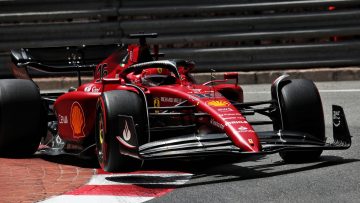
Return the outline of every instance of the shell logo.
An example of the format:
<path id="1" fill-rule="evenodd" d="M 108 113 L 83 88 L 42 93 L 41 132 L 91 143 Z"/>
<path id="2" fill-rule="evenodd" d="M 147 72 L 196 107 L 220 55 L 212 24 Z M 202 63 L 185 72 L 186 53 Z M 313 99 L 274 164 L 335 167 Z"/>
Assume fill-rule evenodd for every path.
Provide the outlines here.
<path id="1" fill-rule="evenodd" d="M 211 100 L 213 101 L 209 101 L 206 103 L 210 106 L 217 107 L 225 107 L 230 105 L 230 103 L 226 101 L 220 100 Z"/>
<path id="2" fill-rule="evenodd" d="M 74 102 L 71 107 L 70 116 L 70 122 L 74 137 L 83 137 L 85 136 L 84 132 L 85 124 L 85 119 L 84 112 L 81 106 L 78 102 Z"/>

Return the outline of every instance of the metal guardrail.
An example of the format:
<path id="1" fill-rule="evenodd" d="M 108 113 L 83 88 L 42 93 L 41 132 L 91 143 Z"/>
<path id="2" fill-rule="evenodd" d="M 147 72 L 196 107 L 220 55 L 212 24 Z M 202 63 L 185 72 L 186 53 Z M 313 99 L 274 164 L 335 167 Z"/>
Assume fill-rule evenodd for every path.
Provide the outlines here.
<path id="1" fill-rule="evenodd" d="M 199 0 L 195 1 L 191 0 L 184 0 L 176 2 L 171 2 L 168 0 L 159 0 L 155 1 L 139 0 L 132 1 L 130 0 L 123 0 L 121 4 L 123 6 L 119 10 L 119 14 L 125 16 L 141 16 L 139 15 L 148 16 L 173 15 L 183 15 L 205 13 L 234 12 L 232 13 L 240 12 L 272 10 L 295 8 L 305 8 L 311 9 L 320 7 L 339 6 L 358 6 L 360 3 L 358 0 L 296 0 L 288 1 L 282 0 L 278 1 L 274 0 L 254 0 L 250 1 L 244 0 L 228 0 L 224 1 L 218 0 Z"/>
<path id="2" fill-rule="evenodd" d="M 190 58 L 196 61 L 201 61 L 205 62 L 197 65 L 198 72 L 208 72 L 209 68 L 215 69 L 219 71 L 250 70 L 278 69 L 295 68 L 331 67 L 338 66 L 348 66 L 359 65 L 360 58 L 356 56 L 360 56 L 360 41 L 354 41 L 342 42 L 291 45 L 287 44 L 281 45 L 243 46 L 235 47 L 211 48 L 203 49 L 191 48 L 178 50 L 174 49 L 163 50 L 169 57 L 178 58 Z"/>
<path id="3" fill-rule="evenodd" d="M 359 65 L 360 43 L 360 0 L 294 0 L 290 1 L 280 0 L 255 0 L 251 1 L 243 0 L 185 0 L 179 1 L 159 0 L 155 1 L 139 0 L 5 0 L 0 2 L 0 77 L 6 77 L 10 75 L 8 68 L 10 63 L 7 53 L 10 48 L 62 46 L 88 44 L 102 44 L 126 42 L 132 42 L 125 36 L 130 33 L 145 32 L 159 32 L 159 38 L 149 40 L 150 43 L 158 43 L 164 48 L 164 52 L 168 58 L 183 58 L 196 61 L 197 65 L 196 72 L 207 72 L 210 68 L 220 71 L 240 71 L 295 68 L 332 67 Z M 40 77 L 43 73 L 37 73 Z"/>

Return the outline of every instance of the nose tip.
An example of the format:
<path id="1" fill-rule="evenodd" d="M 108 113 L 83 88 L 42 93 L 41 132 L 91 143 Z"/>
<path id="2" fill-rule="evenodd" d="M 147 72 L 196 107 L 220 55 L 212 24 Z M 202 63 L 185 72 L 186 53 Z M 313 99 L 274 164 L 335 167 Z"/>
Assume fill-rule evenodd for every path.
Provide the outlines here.
<path id="1" fill-rule="evenodd" d="M 255 145 L 251 146 L 252 145 L 248 145 L 248 147 L 247 151 L 252 152 L 259 152 L 259 147 Z"/>
<path id="2" fill-rule="evenodd" d="M 243 143 L 243 150 L 249 152 L 259 152 L 261 148 L 259 143 L 255 143 L 253 140 L 249 139 L 248 142 L 249 143 Z"/>

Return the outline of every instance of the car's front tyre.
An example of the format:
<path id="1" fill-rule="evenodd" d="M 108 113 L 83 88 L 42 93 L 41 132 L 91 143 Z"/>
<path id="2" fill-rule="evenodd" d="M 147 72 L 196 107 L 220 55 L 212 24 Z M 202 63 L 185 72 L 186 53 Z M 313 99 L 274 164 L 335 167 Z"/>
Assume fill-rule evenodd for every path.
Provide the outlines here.
<path id="1" fill-rule="evenodd" d="M 279 130 L 279 129 L 292 131 L 305 132 L 320 140 L 325 142 L 325 130 L 324 117 L 321 99 L 317 88 L 312 81 L 304 79 L 293 79 L 284 81 L 282 85 L 280 85 L 279 98 L 282 120 L 282 125 L 278 124 L 274 126 L 275 130 Z M 317 160 L 320 156 L 323 150 L 312 150 L 310 151 L 288 151 L 280 152 L 281 158 L 286 162 L 304 162 Z"/>
<path id="2" fill-rule="evenodd" d="M 95 136 L 98 160 L 100 165 L 105 171 L 112 172 L 135 170 L 141 166 L 141 161 L 121 153 L 121 148 L 124 147 L 117 138 L 124 131 L 123 126 L 120 126 L 118 122 L 118 115 L 122 115 L 132 117 L 133 120 L 136 127 L 136 132 L 138 143 L 143 143 L 145 117 L 143 100 L 139 96 L 139 95 L 133 92 L 127 91 L 114 90 L 114 91 L 105 92 L 99 100 L 97 107 L 97 112 L 95 130 Z"/>

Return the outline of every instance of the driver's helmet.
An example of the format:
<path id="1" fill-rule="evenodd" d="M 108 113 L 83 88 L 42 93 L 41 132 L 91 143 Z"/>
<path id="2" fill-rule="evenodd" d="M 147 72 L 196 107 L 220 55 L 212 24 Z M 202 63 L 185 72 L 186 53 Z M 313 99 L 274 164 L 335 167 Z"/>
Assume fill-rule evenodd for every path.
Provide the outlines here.
<path id="1" fill-rule="evenodd" d="M 141 77 L 141 81 L 143 85 L 148 86 L 156 86 L 173 83 L 173 79 L 171 71 L 167 70 L 169 69 L 159 68 L 150 68 L 142 71 Z"/>

